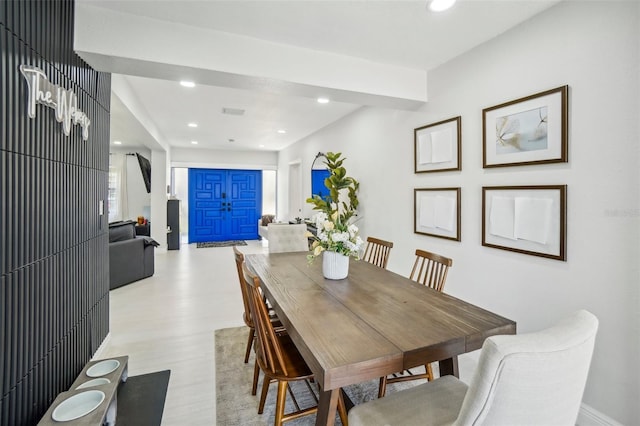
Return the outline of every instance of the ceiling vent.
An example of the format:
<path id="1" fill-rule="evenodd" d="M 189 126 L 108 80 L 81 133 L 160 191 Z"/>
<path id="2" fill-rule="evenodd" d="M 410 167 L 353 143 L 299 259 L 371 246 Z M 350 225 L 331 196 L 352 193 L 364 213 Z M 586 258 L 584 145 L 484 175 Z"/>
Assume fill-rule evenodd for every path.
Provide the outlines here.
<path id="1" fill-rule="evenodd" d="M 222 111 L 223 114 L 234 115 L 240 116 L 244 115 L 245 111 L 246 110 L 234 108 L 223 108 Z"/>

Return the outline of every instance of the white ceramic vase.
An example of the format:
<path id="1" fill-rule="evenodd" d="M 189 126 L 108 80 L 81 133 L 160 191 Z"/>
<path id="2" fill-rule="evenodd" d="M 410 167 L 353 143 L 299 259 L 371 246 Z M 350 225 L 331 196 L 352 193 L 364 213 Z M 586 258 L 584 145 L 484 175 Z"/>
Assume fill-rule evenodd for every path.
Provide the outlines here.
<path id="1" fill-rule="evenodd" d="M 340 280 L 346 278 L 348 274 L 349 264 L 349 256 L 344 255 L 333 251 L 323 251 L 323 274 L 325 278 L 333 280 Z"/>

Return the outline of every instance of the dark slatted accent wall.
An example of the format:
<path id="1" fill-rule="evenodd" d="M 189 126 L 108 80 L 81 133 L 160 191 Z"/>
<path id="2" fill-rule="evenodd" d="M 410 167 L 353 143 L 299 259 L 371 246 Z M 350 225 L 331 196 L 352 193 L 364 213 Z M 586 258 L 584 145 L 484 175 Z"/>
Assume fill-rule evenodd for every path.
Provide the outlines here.
<path id="1" fill-rule="evenodd" d="M 99 216 L 99 201 L 107 199 L 110 75 L 94 71 L 73 52 L 74 0 L 1 0 L 0 5 L 0 132 L 2 136 L 0 151 L 0 425 L 8 426 L 36 424 L 60 391 L 66 390 L 107 335 L 109 306 L 107 215 Z M 64 135 L 62 124 L 56 121 L 53 109 L 38 104 L 34 120 L 27 116 L 27 82 L 18 69 L 22 64 L 41 68 L 52 83 L 74 91 L 78 97 L 78 106 L 91 120 L 89 141 L 82 140 L 82 127 L 73 124 L 69 137 Z"/>

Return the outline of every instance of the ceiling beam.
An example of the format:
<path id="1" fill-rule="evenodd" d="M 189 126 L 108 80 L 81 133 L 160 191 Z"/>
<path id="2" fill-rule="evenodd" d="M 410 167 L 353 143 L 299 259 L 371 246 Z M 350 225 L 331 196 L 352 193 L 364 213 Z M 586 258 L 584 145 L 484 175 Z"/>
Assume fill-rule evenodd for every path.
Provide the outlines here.
<path id="1" fill-rule="evenodd" d="M 163 21 L 119 12 L 94 6 L 85 2 L 77 2 L 76 8 L 74 49 L 86 62 L 99 71 L 164 79 L 176 81 L 188 79 L 203 84 L 314 98 L 324 96 L 336 101 L 365 105 L 414 110 L 427 102 L 427 71 L 379 63 L 363 59 L 270 42 L 254 38 Z"/>

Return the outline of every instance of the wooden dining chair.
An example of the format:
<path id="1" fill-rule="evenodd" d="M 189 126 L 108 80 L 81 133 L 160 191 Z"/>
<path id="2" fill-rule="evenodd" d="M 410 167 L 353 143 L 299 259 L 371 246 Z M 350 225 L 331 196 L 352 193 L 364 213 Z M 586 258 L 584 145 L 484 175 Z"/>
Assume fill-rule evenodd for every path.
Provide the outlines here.
<path id="1" fill-rule="evenodd" d="M 317 412 L 317 405 L 301 409 L 298 404 L 288 382 L 304 380 L 317 403 L 317 397 L 311 388 L 309 380 L 313 378 L 313 374 L 299 352 L 288 334 L 276 332 L 269 318 L 268 309 L 264 303 L 259 278 L 250 271 L 244 262 L 242 267 L 245 286 L 246 286 L 251 315 L 256 328 L 256 358 L 258 365 L 264 376 L 258 411 L 259 415 L 263 413 L 269 386 L 272 382 L 278 382 L 276 402 L 275 419 L 274 425 L 279 426 L 284 422 Z M 347 425 L 347 413 L 341 393 L 338 404 L 338 410 L 342 423 Z M 288 389 L 296 410 L 285 415 L 285 402 Z"/>
<path id="2" fill-rule="evenodd" d="M 418 249 L 415 252 L 416 258 L 409 278 L 421 284 L 431 288 L 442 293 L 446 281 L 448 270 L 452 265 L 452 259 L 433 253 Z M 430 362 L 425 365 L 425 373 L 416 373 L 406 370 L 402 373 L 398 373 L 380 378 L 378 398 L 382 398 L 386 392 L 386 387 L 388 383 L 426 379 L 429 381 L 433 381 L 433 372 Z"/>
<path id="3" fill-rule="evenodd" d="M 244 283 L 244 278 L 242 269 L 242 265 L 244 262 L 244 254 L 238 250 L 234 245 L 233 247 L 234 255 L 235 259 L 244 307 L 243 320 L 249 329 L 249 334 L 245 352 L 244 363 L 247 363 L 253 346 L 255 341 L 255 326 L 250 311 L 249 303 L 246 285 Z M 286 331 L 274 312 L 268 308 L 270 320 L 273 324 L 274 328 L 280 333 L 286 333 Z M 252 395 L 255 395 L 257 390 L 258 375 L 257 373 L 259 369 L 256 361 L 254 366 L 255 372 L 252 387 Z M 266 300 L 262 301 L 266 304 Z"/>
<path id="4" fill-rule="evenodd" d="M 236 246 L 233 246 L 235 260 L 239 281 L 242 297 L 244 307 L 243 318 L 244 323 L 250 330 L 245 353 L 244 363 L 248 363 L 249 356 L 253 345 L 255 333 L 255 328 L 251 317 L 246 287 L 243 282 L 243 278 L 242 265 L 244 261 L 244 254 L 237 249 Z"/>
<path id="5" fill-rule="evenodd" d="M 442 292 L 446 281 L 448 270 L 452 265 L 452 259 L 433 253 L 418 249 L 415 252 L 416 258 L 409 278 L 419 283 L 427 286 L 435 290 Z"/>
<path id="6" fill-rule="evenodd" d="M 372 237 L 367 237 L 367 244 L 362 259 L 379 267 L 386 269 L 390 252 L 393 247 L 393 242 L 391 242 Z"/>

